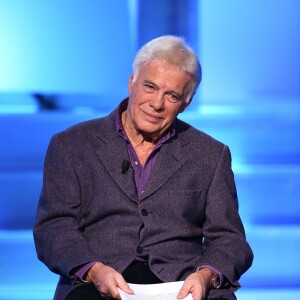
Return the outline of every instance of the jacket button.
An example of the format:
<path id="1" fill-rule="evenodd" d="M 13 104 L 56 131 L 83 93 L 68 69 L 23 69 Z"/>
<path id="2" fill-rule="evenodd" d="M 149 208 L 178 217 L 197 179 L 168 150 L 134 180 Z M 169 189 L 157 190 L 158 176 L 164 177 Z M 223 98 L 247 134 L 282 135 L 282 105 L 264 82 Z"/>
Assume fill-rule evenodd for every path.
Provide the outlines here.
<path id="1" fill-rule="evenodd" d="M 148 214 L 147 210 L 146 209 L 142 209 L 141 212 L 141 213 L 143 216 L 147 216 Z"/>
<path id="2" fill-rule="evenodd" d="M 136 253 L 139 255 L 140 255 L 144 252 L 143 251 L 142 247 L 138 246 L 136 249 Z"/>

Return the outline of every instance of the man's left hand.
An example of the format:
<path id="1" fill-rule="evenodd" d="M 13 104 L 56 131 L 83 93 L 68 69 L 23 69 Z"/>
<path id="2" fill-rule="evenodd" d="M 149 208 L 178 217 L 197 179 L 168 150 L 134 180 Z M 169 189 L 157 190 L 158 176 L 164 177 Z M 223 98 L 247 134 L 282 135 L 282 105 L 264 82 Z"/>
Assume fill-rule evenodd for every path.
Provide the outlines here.
<path id="1" fill-rule="evenodd" d="M 208 291 L 211 287 L 212 277 L 213 279 L 213 273 L 210 269 L 206 268 L 203 268 L 188 276 L 184 282 L 184 283 L 177 297 L 178 299 L 182 299 L 186 297 L 190 293 L 192 294 L 193 300 L 198 300 L 205 299 L 205 297 Z"/>

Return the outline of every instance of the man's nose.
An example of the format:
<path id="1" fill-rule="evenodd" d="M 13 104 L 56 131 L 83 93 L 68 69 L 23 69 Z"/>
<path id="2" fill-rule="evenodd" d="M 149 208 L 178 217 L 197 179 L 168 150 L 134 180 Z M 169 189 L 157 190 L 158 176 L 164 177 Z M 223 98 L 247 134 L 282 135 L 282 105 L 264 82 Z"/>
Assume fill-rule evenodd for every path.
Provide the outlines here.
<path id="1" fill-rule="evenodd" d="M 149 101 L 150 105 L 154 110 L 158 111 L 163 109 L 164 107 L 164 99 L 163 95 L 157 95 L 155 96 Z"/>

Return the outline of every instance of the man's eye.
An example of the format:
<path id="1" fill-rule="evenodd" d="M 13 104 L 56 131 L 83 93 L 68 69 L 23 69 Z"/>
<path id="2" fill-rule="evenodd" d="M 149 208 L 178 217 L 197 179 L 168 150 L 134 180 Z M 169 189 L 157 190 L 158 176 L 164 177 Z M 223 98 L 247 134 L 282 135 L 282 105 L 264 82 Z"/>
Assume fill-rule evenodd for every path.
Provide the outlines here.
<path id="1" fill-rule="evenodd" d="M 152 90 L 154 89 L 154 86 L 146 84 L 145 86 L 147 88 L 145 89 Z"/>
<path id="2" fill-rule="evenodd" d="M 170 101 L 175 102 L 181 101 L 180 100 L 179 96 L 178 96 L 174 94 L 169 94 L 169 97 Z"/>

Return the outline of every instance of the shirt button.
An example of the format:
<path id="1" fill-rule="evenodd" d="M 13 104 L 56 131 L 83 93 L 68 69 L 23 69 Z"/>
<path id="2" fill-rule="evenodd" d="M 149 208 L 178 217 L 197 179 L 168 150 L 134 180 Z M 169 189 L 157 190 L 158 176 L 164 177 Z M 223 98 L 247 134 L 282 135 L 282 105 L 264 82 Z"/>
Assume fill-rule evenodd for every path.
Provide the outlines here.
<path id="1" fill-rule="evenodd" d="M 147 210 L 146 209 L 142 209 L 141 212 L 141 213 L 143 216 L 147 216 L 148 214 Z"/>
<path id="2" fill-rule="evenodd" d="M 137 167 L 139 165 L 138 161 L 136 161 L 134 162 Z"/>
<path id="3" fill-rule="evenodd" d="M 144 252 L 143 251 L 142 247 L 138 246 L 136 249 L 136 253 L 139 255 L 140 255 Z"/>

